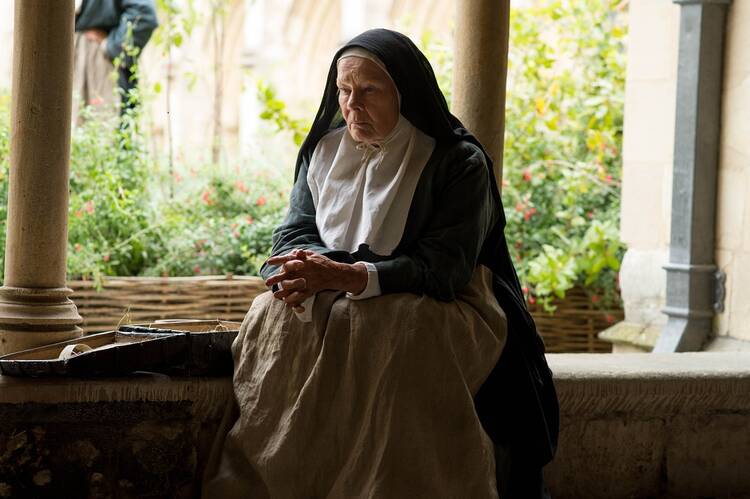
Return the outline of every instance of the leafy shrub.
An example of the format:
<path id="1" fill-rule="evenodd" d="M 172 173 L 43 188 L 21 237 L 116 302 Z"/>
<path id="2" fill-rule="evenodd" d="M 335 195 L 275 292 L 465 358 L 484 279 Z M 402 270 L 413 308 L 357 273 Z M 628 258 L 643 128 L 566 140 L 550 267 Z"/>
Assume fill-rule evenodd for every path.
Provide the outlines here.
<path id="1" fill-rule="evenodd" d="M 176 276 L 232 273 L 254 275 L 271 250 L 271 231 L 280 221 L 286 209 L 290 173 L 287 168 L 279 172 L 253 164 L 224 169 L 211 164 L 202 169 L 185 167 L 186 174 L 175 173 L 175 179 L 180 188 L 173 198 L 161 192 L 165 179 L 158 164 L 148 155 L 134 114 L 130 111 L 121 124 L 117 119 L 109 121 L 91 117 L 73 132 L 71 150 L 68 256 L 67 264 L 69 280 L 81 278 L 99 280 L 104 276 L 125 276 L 148 275 Z M 0 97 L 0 235 L 0 257 L 4 251 L 9 161 L 9 96 L 4 92 Z"/>
<path id="2" fill-rule="evenodd" d="M 70 177 L 68 272 L 71 277 L 90 276 L 97 278 L 103 275 L 135 275 L 150 261 L 158 257 L 152 244 L 153 216 L 146 189 L 149 178 L 149 165 L 142 142 L 134 123 L 120 127 L 116 119 L 93 119 L 89 116 L 83 125 L 74 129 L 71 144 L 71 172 Z M 130 112 L 122 119 L 127 122 L 135 121 Z"/>
<path id="3" fill-rule="evenodd" d="M 554 309 L 553 297 L 562 298 L 574 285 L 583 285 L 597 304 L 610 305 L 619 301 L 617 274 L 624 251 L 619 235 L 621 160 L 625 66 L 625 17 L 618 9 L 622 2 L 611 0 L 537 0 L 527 7 L 515 7 L 511 11 L 503 182 L 503 200 L 507 222 L 506 235 L 520 277 L 531 304 L 539 300 L 549 309 Z M 452 54 L 441 41 L 427 36 L 422 42 L 436 67 L 436 74 L 452 74 Z M 438 81 L 449 99 L 450 78 Z"/>
<path id="4" fill-rule="evenodd" d="M 539 300 L 548 307 L 574 285 L 584 285 L 595 303 L 610 304 L 618 299 L 616 276 L 624 250 L 618 235 L 625 55 L 624 49 L 625 21 L 616 0 L 537 0 L 529 7 L 512 9 L 506 118 L 503 197 L 507 222 L 506 234 L 521 279 L 527 287 L 529 302 Z M 187 275 L 220 273 L 255 274 L 271 248 L 270 234 L 285 213 L 292 166 L 263 165 L 259 158 L 229 169 L 214 165 L 180 165 L 169 175 L 147 154 L 135 123 L 123 128 L 92 121 L 74 132 L 72 147 L 68 274 L 72 278 L 112 275 Z M 304 121 L 292 117 L 271 86 L 261 83 L 257 93 L 264 108 L 261 118 L 290 137 L 289 149 L 300 143 L 309 127 Z M 420 41 L 435 68 L 441 88 L 450 102 L 452 46 L 428 35 Z M 0 224 L 5 221 L 9 141 L 8 96 L 0 94 Z M 174 197 L 161 192 L 166 184 L 176 186 Z"/>
<path id="5" fill-rule="evenodd" d="M 505 148 L 504 200 L 508 225 L 508 237 L 522 277 L 529 284 L 531 301 L 538 296 L 549 308 L 553 296 L 560 298 L 575 284 L 585 285 L 593 299 L 607 305 L 618 299 L 617 274 L 624 251 L 619 235 L 621 160 L 625 65 L 625 20 L 615 0 L 545 0 L 525 9 L 513 10 L 511 21 Z"/>
<path id="6" fill-rule="evenodd" d="M 275 127 L 277 131 L 291 133 L 295 146 L 300 147 L 310 129 L 310 124 L 300 119 L 292 117 L 286 109 L 286 103 L 279 99 L 273 86 L 266 82 L 259 80 L 257 86 L 257 96 L 264 109 L 259 116 L 262 120 L 272 123 Z"/>
<path id="7" fill-rule="evenodd" d="M 280 222 L 286 207 L 288 192 L 286 176 L 274 175 L 264 170 L 256 170 L 250 175 L 216 173 L 192 188 L 182 190 L 173 200 L 162 204 L 160 210 L 164 225 L 160 235 L 162 248 L 159 260 L 144 270 L 146 275 L 193 275 L 227 273 L 255 275 L 270 252 L 272 231 Z"/>
<path id="8" fill-rule="evenodd" d="M 9 110 L 10 102 L 10 95 L 6 92 L 0 91 L 0 252 L 3 256 L 2 262 L 4 263 L 4 255 L 6 236 L 7 202 L 8 196 L 8 184 L 10 153 L 10 114 Z M 0 265 L 0 277 L 4 277 L 4 265 Z"/>

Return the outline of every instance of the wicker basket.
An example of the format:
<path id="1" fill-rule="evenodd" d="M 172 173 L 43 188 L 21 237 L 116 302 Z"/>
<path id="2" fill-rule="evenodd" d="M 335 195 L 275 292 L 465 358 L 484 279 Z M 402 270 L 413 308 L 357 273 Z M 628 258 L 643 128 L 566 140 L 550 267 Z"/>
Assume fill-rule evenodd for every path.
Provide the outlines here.
<path id="1" fill-rule="evenodd" d="M 92 281 L 69 281 L 68 285 L 74 292 L 71 298 L 76 304 L 80 314 L 84 319 L 83 328 L 86 333 L 113 329 L 120 322 L 138 322 L 177 318 L 220 319 L 232 321 L 242 321 L 254 297 L 266 290 L 263 280 L 257 277 L 228 275 L 222 276 L 178 277 L 162 278 L 126 277 L 106 278 L 100 291 Z"/>
<path id="2" fill-rule="evenodd" d="M 548 353 L 566 353 L 587 352 L 606 353 L 612 351 L 612 344 L 598 339 L 598 333 L 611 326 L 613 322 L 621 321 L 624 315 L 621 308 L 611 309 L 605 309 L 597 308 L 582 288 L 576 287 L 567 291 L 565 299 L 553 301 L 556 308 L 555 313 L 546 313 L 540 304 L 529 305 L 529 309 L 544 340 Z"/>
<path id="3" fill-rule="evenodd" d="M 158 278 L 128 277 L 105 278 L 100 292 L 92 281 L 72 281 L 67 284 L 75 291 L 72 297 L 84 319 L 83 328 L 86 333 L 111 330 L 120 322 L 136 322 L 175 318 L 198 318 L 242 321 L 254 297 L 267 289 L 259 277 L 226 275 L 216 276 Z M 595 307 L 582 289 L 574 288 L 568 292 L 565 299 L 556 301 L 557 310 L 552 314 L 546 313 L 540 305 L 531 305 L 530 309 L 547 346 L 547 352 L 611 352 L 611 344 L 597 339 L 597 333 L 607 328 L 612 320 L 622 320 L 622 310 L 602 310 Z"/>

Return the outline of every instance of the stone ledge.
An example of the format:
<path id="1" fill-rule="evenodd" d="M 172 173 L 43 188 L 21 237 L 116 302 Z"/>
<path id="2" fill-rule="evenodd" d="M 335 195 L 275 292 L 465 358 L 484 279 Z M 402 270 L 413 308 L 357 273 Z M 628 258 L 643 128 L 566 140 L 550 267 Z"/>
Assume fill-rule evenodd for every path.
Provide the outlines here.
<path id="1" fill-rule="evenodd" d="M 232 395 L 231 377 L 202 378 L 194 377 L 172 377 L 164 375 L 145 373 L 119 378 L 93 378 L 89 379 L 69 378 L 18 378 L 0 375 L 0 404 L 18 404 L 27 403 L 50 404 L 66 403 L 81 404 L 104 402 L 174 402 L 191 401 L 191 414 L 198 418 L 207 418 L 220 417 L 227 401 Z"/>
<path id="2" fill-rule="evenodd" d="M 736 411 L 750 411 L 750 353 L 685 353 L 681 354 L 561 354 L 547 357 L 554 373 L 563 416 L 596 417 L 617 413 L 641 417 L 648 415 L 659 416 Z"/>
<path id="3" fill-rule="evenodd" d="M 750 353 L 685 353 L 681 354 L 559 354 L 547 355 L 554 374 L 561 405 L 561 433 L 557 457 L 544 471 L 554 498 L 610 499 L 638 497 L 750 497 L 750 476 L 745 471 L 750 468 L 750 435 Z"/>
<path id="4" fill-rule="evenodd" d="M 702 352 L 669 354 L 655 353 L 641 354 L 548 354 L 547 358 L 556 380 L 560 381 L 585 379 L 596 380 L 606 380 L 625 379 L 640 380 L 679 379 L 688 381 L 698 379 L 726 379 L 743 378 L 750 381 L 750 353 L 742 352 L 710 353 Z"/>
<path id="5" fill-rule="evenodd" d="M 618 349 L 630 352 L 651 352 L 655 345 L 661 332 L 661 327 L 654 325 L 647 325 L 631 322 L 621 321 L 599 333 L 598 338 L 613 344 L 615 353 L 618 353 Z"/>

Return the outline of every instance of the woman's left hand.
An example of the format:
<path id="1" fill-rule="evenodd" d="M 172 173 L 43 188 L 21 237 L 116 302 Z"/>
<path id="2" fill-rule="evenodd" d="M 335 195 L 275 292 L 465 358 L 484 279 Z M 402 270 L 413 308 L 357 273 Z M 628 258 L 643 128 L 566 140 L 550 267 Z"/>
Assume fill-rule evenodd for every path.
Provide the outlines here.
<path id="1" fill-rule="evenodd" d="M 266 280 L 265 284 L 270 287 L 276 284 L 280 284 L 282 288 L 274 293 L 274 297 L 283 300 L 287 305 L 301 311 L 305 309 L 300 305 L 312 295 L 323 290 L 340 290 L 357 294 L 363 291 L 367 283 L 367 269 L 363 263 L 349 264 L 339 263 L 315 252 L 307 250 L 295 250 L 288 254 L 269 258 L 268 264 L 281 266 L 279 272 Z"/>

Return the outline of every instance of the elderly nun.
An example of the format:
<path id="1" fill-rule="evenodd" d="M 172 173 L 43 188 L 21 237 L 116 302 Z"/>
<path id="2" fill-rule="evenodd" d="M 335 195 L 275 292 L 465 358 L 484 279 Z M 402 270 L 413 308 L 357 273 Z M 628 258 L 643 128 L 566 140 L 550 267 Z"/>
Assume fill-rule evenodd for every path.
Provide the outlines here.
<path id="1" fill-rule="evenodd" d="M 235 400 L 204 479 L 205 498 L 445 498 L 546 497 L 541 469 L 554 456 L 558 429 L 558 404 L 542 341 L 527 310 L 503 234 L 505 219 L 491 160 L 477 139 L 450 113 L 427 59 L 405 35 L 379 28 L 359 35 L 339 50 L 333 59 L 320 109 L 298 156 L 288 216 L 273 234 L 273 254 L 261 271 L 271 291 L 255 298 L 233 347 Z"/>

